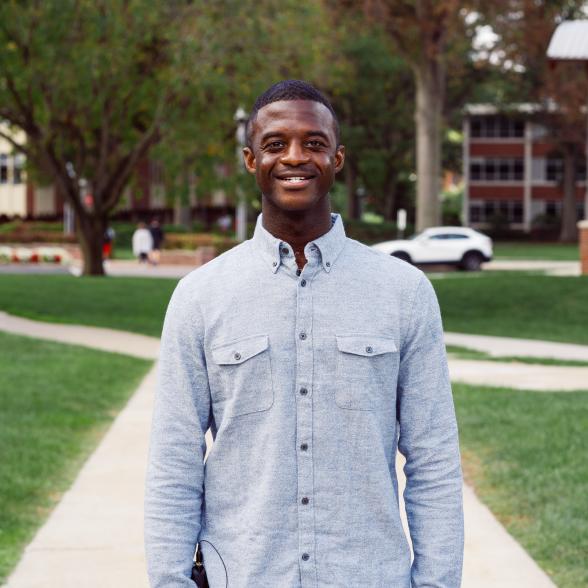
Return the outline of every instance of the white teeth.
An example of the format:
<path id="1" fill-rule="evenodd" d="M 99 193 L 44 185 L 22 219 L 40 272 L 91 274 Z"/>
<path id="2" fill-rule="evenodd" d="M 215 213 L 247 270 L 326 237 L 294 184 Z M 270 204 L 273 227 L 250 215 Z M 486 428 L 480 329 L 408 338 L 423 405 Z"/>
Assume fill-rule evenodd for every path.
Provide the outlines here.
<path id="1" fill-rule="evenodd" d="M 292 182 L 302 181 L 306 179 L 307 178 L 301 177 L 291 177 L 287 178 L 283 178 L 285 181 Z"/>

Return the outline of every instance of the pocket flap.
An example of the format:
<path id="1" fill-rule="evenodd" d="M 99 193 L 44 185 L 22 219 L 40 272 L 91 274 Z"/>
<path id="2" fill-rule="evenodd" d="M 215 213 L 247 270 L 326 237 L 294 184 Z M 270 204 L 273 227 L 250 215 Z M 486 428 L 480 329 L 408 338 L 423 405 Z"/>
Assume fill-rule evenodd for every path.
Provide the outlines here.
<path id="1" fill-rule="evenodd" d="M 378 336 L 362 335 L 336 335 L 337 345 L 338 349 L 342 352 L 365 356 L 374 356 L 390 352 L 397 352 L 397 347 L 393 339 Z"/>
<path id="2" fill-rule="evenodd" d="M 269 345 L 268 335 L 253 335 L 244 338 L 217 345 L 211 349 L 211 352 L 215 363 L 222 365 L 231 365 L 240 364 L 267 349 Z"/>

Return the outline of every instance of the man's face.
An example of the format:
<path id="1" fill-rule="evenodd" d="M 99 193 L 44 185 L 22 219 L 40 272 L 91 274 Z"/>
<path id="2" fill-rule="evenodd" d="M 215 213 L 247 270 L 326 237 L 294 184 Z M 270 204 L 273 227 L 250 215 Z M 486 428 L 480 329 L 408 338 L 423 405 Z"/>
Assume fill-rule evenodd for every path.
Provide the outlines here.
<path id="1" fill-rule="evenodd" d="M 252 128 L 252 148 L 244 148 L 244 157 L 247 170 L 255 175 L 257 183 L 266 199 L 277 208 L 288 211 L 300 211 L 314 208 L 328 193 L 334 181 L 335 174 L 342 169 L 344 160 L 344 147 L 337 145 L 333 118 L 327 107 L 320 103 L 308 100 L 276 101 L 259 110 Z"/>

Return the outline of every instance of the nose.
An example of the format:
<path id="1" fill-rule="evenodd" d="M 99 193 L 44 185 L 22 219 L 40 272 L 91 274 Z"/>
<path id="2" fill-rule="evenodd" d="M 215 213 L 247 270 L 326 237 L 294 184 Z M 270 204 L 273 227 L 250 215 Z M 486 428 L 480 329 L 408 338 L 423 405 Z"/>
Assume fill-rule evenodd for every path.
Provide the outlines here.
<path id="1" fill-rule="evenodd" d="M 283 153 L 281 160 L 282 163 L 293 166 L 300 165 L 309 161 L 308 155 L 299 141 L 293 141 L 289 143 L 287 148 Z"/>

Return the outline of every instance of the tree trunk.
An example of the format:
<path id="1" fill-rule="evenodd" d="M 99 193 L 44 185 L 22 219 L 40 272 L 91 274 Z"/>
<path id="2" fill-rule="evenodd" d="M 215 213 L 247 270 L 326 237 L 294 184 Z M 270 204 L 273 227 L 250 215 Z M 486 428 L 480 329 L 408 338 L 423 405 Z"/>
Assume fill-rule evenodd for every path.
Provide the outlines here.
<path id="1" fill-rule="evenodd" d="M 440 224 L 440 203 L 439 198 L 441 166 L 441 117 L 443 101 L 444 75 L 443 65 L 437 60 L 431 59 L 424 59 L 415 69 L 416 91 L 416 102 L 415 117 L 417 140 L 416 150 L 417 184 L 416 211 L 416 230 L 421 231 L 428 227 Z"/>
<path id="2" fill-rule="evenodd" d="M 83 275 L 105 275 L 103 264 L 103 255 L 102 250 L 104 233 L 107 227 L 108 220 L 106 215 L 100 216 L 89 214 L 78 215 L 76 226 L 77 235 L 81 248 L 83 260 Z"/>
<path id="3" fill-rule="evenodd" d="M 344 167 L 345 184 L 347 188 L 348 198 L 348 209 L 347 213 L 349 219 L 360 219 L 360 205 L 357 193 L 357 175 L 354 167 L 350 161 Z"/>
<path id="4" fill-rule="evenodd" d="M 576 153 L 572 145 L 566 144 L 563 149 L 564 161 L 563 180 L 564 194 L 562 206 L 561 227 L 559 238 L 560 242 L 577 242 L 578 238 L 577 229 L 576 195 L 575 182 Z"/>

